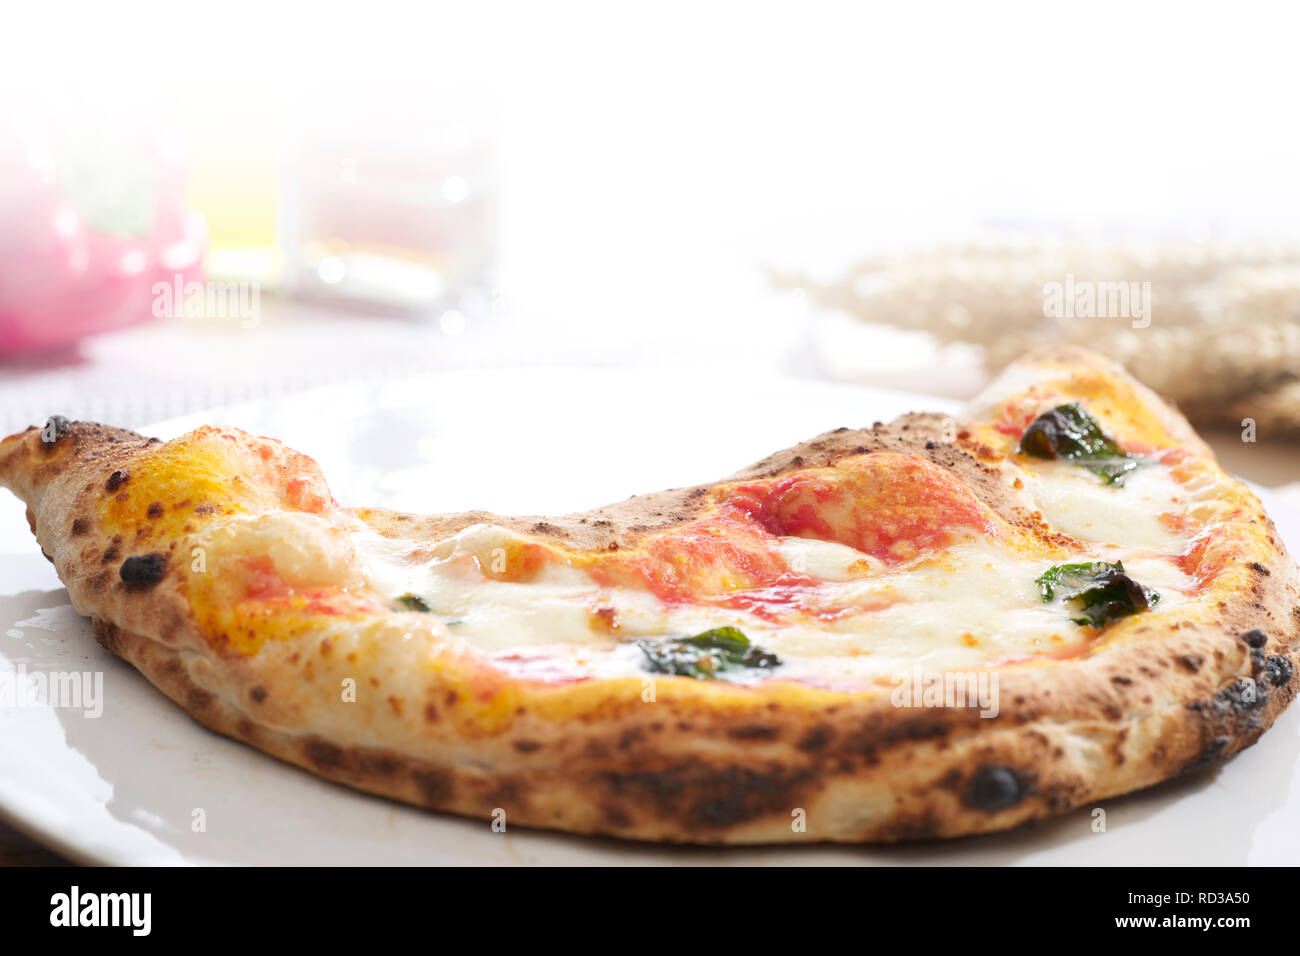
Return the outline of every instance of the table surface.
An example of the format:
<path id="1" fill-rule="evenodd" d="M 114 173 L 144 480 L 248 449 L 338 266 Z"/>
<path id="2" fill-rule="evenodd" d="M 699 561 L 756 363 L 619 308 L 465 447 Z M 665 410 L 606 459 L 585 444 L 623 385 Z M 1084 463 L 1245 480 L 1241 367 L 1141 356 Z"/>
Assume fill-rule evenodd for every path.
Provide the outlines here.
<path id="1" fill-rule="evenodd" d="M 266 334 L 253 338 L 237 333 L 205 333 L 216 356 L 204 376 L 195 376 L 184 355 L 193 348 L 192 333 L 168 324 L 144 328 L 86 343 L 76 355 L 54 361 L 0 365 L 0 434 L 8 433 L 55 411 L 134 426 L 247 398 L 274 398 L 306 386 L 339 380 L 345 365 L 334 356 L 345 355 L 346 369 L 351 375 L 392 376 L 467 365 L 534 364 L 560 357 L 540 354 L 531 344 L 523 349 L 517 336 L 488 328 L 455 343 L 427 327 L 368 319 L 322 318 L 289 311 L 285 316 L 274 315 Z M 1255 443 L 1245 444 L 1237 432 L 1205 433 L 1227 471 L 1278 491 L 1300 511 L 1300 442 L 1263 436 Z M 65 865 L 69 862 L 0 821 L 0 866 Z M 818 375 L 827 372 L 784 337 L 768 364 L 773 372 Z M 658 354 L 648 363 L 640 356 L 612 355 L 597 364 L 657 364 L 674 355 Z M 925 388 L 923 379 L 910 378 L 909 390 L 951 395 L 953 389 L 937 379 L 933 388 Z M 303 362 L 304 322 L 312 318 L 309 349 L 316 359 Z M 867 384 L 894 385 L 893 376 L 873 382 L 870 376 L 853 376 Z M 311 370 L 311 375 L 275 373 L 285 368 Z M 436 359 L 429 360 L 435 350 L 412 344 L 437 345 Z M 228 362 L 223 364 L 220 349 L 229 348 Z M 514 340 L 514 348 L 502 348 L 502 340 Z M 406 357 L 418 353 L 422 358 L 413 364 Z M 147 367 L 140 364 L 140 356 L 151 357 Z M 490 352 L 492 362 L 481 361 Z"/>

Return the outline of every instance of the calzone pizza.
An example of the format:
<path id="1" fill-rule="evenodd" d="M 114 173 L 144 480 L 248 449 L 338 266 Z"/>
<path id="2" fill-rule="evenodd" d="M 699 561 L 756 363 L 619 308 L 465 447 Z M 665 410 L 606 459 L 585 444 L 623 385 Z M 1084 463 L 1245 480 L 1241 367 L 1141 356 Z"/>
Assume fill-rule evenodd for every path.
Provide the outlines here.
<path id="1" fill-rule="evenodd" d="M 827 432 L 717 481 L 650 494 L 573 515 L 509 517 L 481 511 L 423 516 L 339 504 L 314 461 L 275 440 L 211 425 L 166 442 L 100 424 L 55 418 L 0 443 L 0 481 L 26 502 L 32 530 L 97 638 L 205 726 L 331 780 L 426 808 L 527 826 L 675 842 L 894 841 L 994 831 L 1126 793 L 1226 758 L 1254 742 L 1293 698 L 1299 599 L 1296 568 L 1254 493 L 1224 472 L 1184 418 L 1110 362 L 1078 350 L 1049 350 L 1016 364 L 957 419 L 929 413 Z M 554 462 L 520 462 L 520 479 Z"/>

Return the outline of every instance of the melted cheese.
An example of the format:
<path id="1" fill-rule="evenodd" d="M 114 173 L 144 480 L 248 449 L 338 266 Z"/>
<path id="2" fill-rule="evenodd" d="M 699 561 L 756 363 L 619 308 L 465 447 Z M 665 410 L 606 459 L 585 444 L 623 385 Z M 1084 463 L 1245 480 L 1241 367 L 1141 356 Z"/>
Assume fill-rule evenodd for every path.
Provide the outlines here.
<path id="1" fill-rule="evenodd" d="M 247 585 L 250 557 L 264 557 L 286 587 L 363 587 L 370 578 L 362 576 L 351 546 L 354 542 L 347 531 L 323 517 L 302 512 L 268 511 L 260 514 L 232 516 L 206 527 L 192 539 L 195 560 L 201 552 L 204 577 L 230 596 Z"/>
<path id="2" fill-rule="evenodd" d="M 1169 530 L 1161 515 L 1183 512 L 1186 490 L 1171 477 L 1169 467 L 1161 464 L 1147 464 L 1128 474 L 1122 485 L 1107 485 L 1094 473 L 1067 462 L 1034 462 L 1025 467 L 1026 492 L 1052 528 L 1088 543 L 1124 542 L 1127 549 L 1146 549 L 1167 554 L 1176 554 L 1185 548 L 1185 542 Z"/>
<path id="3" fill-rule="evenodd" d="M 1053 530 L 1062 532 L 1094 546 L 1110 560 L 1129 554 L 1146 552 L 1173 556 L 1187 549 L 1187 539 L 1176 532 L 1170 519 L 1185 516 L 1198 522 L 1209 521 L 1231 489 L 1232 480 L 1216 470 L 1203 467 L 1185 468 L 1180 480 L 1173 467 L 1160 463 L 1146 463 L 1129 473 L 1122 485 L 1107 485 L 1089 470 L 1065 462 L 1029 460 L 1025 462 L 1024 480 L 1026 492 Z"/>
<path id="4" fill-rule="evenodd" d="M 353 541 L 371 585 L 391 596 L 415 593 L 449 624 L 450 632 L 512 676 L 542 680 L 649 675 L 636 640 L 690 636 L 721 625 L 737 626 L 756 644 L 782 658 L 781 677 L 845 689 L 885 681 L 918 665 L 928 670 L 971 669 L 1022 658 L 1080 651 L 1092 632 L 1071 622 L 1072 612 L 1060 602 L 1043 602 L 1034 580 L 1051 564 L 1097 557 L 1083 553 L 1051 561 L 1011 555 L 987 539 L 954 545 L 940 556 L 889 571 L 846 545 L 803 538 L 782 538 L 781 553 L 818 580 L 809 596 L 810 605 L 850 609 L 827 618 L 807 612 L 774 620 L 749 611 L 711 603 L 666 604 L 642 589 L 598 586 L 581 568 L 550 564 L 528 581 L 501 581 L 483 573 L 487 562 L 518 537 L 506 529 L 478 524 L 440 543 L 433 553 L 416 560 L 410 546 L 385 539 L 364 527 L 353 532 Z M 1155 614 L 1167 613 L 1185 601 L 1193 583 L 1167 558 L 1149 555 L 1125 563 L 1137 580 L 1161 592 Z M 739 672 L 736 680 L 760 680 L 776 674 Z"/>
<path id="5" fill-rule="evenodd" d="M 829 581 L 842 581 L 861 577 L 864 573 L 884 571 L 884 564 L 880 560 L 843 544 L 802 537 L 786 537 L 781 541 L 780 554 L 786 562 L 794 571 Z"/>

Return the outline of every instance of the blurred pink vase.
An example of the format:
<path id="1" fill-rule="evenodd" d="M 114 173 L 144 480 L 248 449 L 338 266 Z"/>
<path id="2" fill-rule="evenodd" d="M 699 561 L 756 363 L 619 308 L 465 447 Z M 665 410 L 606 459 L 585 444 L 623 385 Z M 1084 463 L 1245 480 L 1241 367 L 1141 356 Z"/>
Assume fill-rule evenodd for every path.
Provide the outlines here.
<path id="1" fill-rule="evenodd" d="M 54 349 L 88 336 L 153 320 L 154 283 L 199 280 L 207 233 L 201 217 L 184 205 L 185 170 L 182 151 L 165 134 L 135 135 L 127 145 L 82 136 L 80 141 L 47 136 L 10 124 L 0 128 L 0 357 Z"/>

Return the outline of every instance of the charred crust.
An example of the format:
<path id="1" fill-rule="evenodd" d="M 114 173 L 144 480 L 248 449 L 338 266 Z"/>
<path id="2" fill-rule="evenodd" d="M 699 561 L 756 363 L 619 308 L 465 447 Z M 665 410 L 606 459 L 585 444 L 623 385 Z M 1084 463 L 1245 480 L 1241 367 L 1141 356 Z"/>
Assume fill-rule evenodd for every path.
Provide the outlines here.
<path id="1" fill-rule="evenodd" d="M 731 728 L 728 733 L 731 738 L 742 741 L 768 741 L 777 739 L 780 735 L 779 729 L 770 726 L 758 725 L 747 725 Z"/>
<path id="2" fill-rule="evenodd" d="M 615 794 L 629 794 L 642 797 L 648 797 L 655 801 L 675 801 L 685 789 L 683 778 L 683 768 L 678 767 L 660 771 L 634 771 L 626 772 L 612 771 L 604 773 L 603 778 Z"/>
<path id="3" fill-rule="evenodd" d="M 931 810 L 914 817 L 904 817 L 887 825 L 882 831 L 881 839 L 891 842 L 910 842 L 932 840 L 941 834 L 941 823 L 935 812 Z"/>
<path id="4" fill-rule="evenodd" d="M 1219 735 L 1211 738 L 1205 743 L 1197 754 L 1183 769 L 1184 773 L 1193 772 L 1217 762 L 1223 759 L 1231 746 L 1232 738 L 1227 735 Z"/>
<path id="5" fill-rule="evenodd" d="M 515 741 L 513 745 L 516 750 L 521 753 L 532 753 L 538 751 L 542 745 L 536 741 L 524 739 L 520 739 Z"/>
<path id="6" fill-rule="evenodd" d="M 39 433 L 42 443 L 48 446 L 57 443 L 71 432 L 74 422 L 64 416 L 55 414 L 49 417 Z"/>
<path id="7" fill-rule="evenodd" d="M 959 790 L 962 779 L 962 774 L 960 769 L 954 767 L 946 772 L 938 781 L 937 785 L 944 790 L 953 791 Z"/>
<path id="8" fill-rule="evenodd" d="M 1267 659 L 1262 671 L 1264 680 L 1276 686 L 1283 686 L 1289 683 L 1293 675 L 1294 667 L 1291 659 L 1283 655 L 1277 655 Z"/>
<path id="9" fill-rule="evenodd" d="M 73 520 L 70 530 L 70 535 L 74 537 L 81 536 L 88 534 L 90 529 L 89 521 L 83 517 L 78 517 Z"/>
<path id="10" fill-rule="evenodd" d="M 306 742 L 304 746 L 304 753 L 308 760 L 316 767 L 326 771 L 337 769 L 342 764 L 344 755 L 341 748 L 320 739 L 313 739 Z"/>
<path id="11" fill-rule="evenodd" d="M 845 740 L 848 750 L 874 757 L 879 748 L 890 747 L 900 743 L 922 741 L 935 741 L 946 737 L 951 729 L 944 716 L 937 714 L 926 714 L 910 720 L 889 720 L 879 715 L 874 715 L 863 722 L 859 730 Z M 947 719 L 951 719 L 956 712 L 950 712 Z"/>
<path id="12" fill-rule="evenodd" d="M 1244 676 L 1231 682 L 1207 701 L 1193 701 L 1185 706 L 1202 719 L 1201 734 L 1202 743 L 1200 752 L 1185 765 L 1184 770 L 1194 769 L 1219 759 L 1226 754 L 1233 739 L 1240 738 L 1243 746 L 1257 738 L 1266 725 L 1270 695 L 1263 681 Z"/>
<path id="13" fill-rule="evenodd" d="M 261 703 L 267 698 L 268 694 L 266 690 L 263 686 L 259 685 L 253 687 L 249 693 L 250 699 L 257 703 Z"/>
<path id="14" fill-rule="evenodd" d="M 358 765 L 362 774 L 370 776 L 391 777 L 397 774 L 402 766 L 401 761 L 388 753 L 378 753 L 363 751 L 358 755 Z"/>
<path id="15" fill-rule="evenodd" d="M 1234 681 L 1218 692 L 1208 701 L 1194 701 L 1188 704 L 1189 709 L 1199 712 L 1208 711 L 1221 715 L 1231 715 L 1249 710 L 1258 705 L 1258 698 L 1254 691 L 1256 683 L 1248 678 L 1242 678 Z"/>
<path id="16" fill-rule="evenodd" d="M 510 807 L 517 811 L 524 809 L 529 801 L 527 791 L 516 778 L 508 778 L 501 781 L 485 794 L 487 801 L 495 807 Z"/>
<path id="17" fill-rule="evenodd" d="M 98 643 L 107 650 L 121 657 L 122 651 L 121 633 L 115 625 L 101 618 L 93 618 L 92 623 L 92 631 Z"/>
<path id="18" fill-rule="evenodd" d="M 1204 657 L 1200 655 L 1187 654 L 1175 656 L 1175 661 L 1178 665 L 1191 673 L 1197 673 L 1204 662 Z"/>
<path id="19" fill-rule="evenodd" d="M 1020 774 L 1010 767 L 999 765 L 990 765 L 982 768 L 971 777 L 963 793 L 963 801 L 968 807 L 985 812 L 994 813 L 1014 807 L 1023 799 L 1027 791 L 1026 785 Z"/>
<path id="20" fill-rule="evenodd" d="M 1268 639 L 1266 633 L 1259 629 L 1252 629 L 1245 632 L 1241 635 L 1241 639 L 1251 648 L 1261 648 L 1265 646 Z"/>
<path id="21" fill-rule="evenodd" d="M 105 484 L 105 491 L 112 493 L 117 492 L 119 488 L 127 482 L 129 478 L 129 473 L 124 470 L 115 470 L 108 478 Z"/>
<path id="22" fill-rule="evenodd" d="M 832 738 L 832 731 L 829 725 L 819 724 L 808 730 L 798 742 L 796 746 L 801 751 L 810 753 L 822 750 L 829 744 Z"/>
<path id="23" fill-rule="evenodd" d="M 166 569 L 166 555 L 157 552 L 148 554 L 128 557 L 121 565 L 119 573 L 121 579 L 128 588 L 141 589 L 154 586 L 164 577 Z"/>
<path id="24" fill-rule="evenodd" d="M 454 789 L 451 775 L 447 771 L 436 769 L 422 769 L 413 771 L 412 779 L 418 789 L 425 804 L 431 806 L 441 806 L 450 800 Z"/>
<path id="25" fill-rule="evenodd" d="M 216 699 L 213 694 L 195 685 L 191 685 L 185 693 L 184 705 L 189 712 L 196 715 L 201 714 L 213 705 Z"/>
<path id="26" fill-rule="evenodd" d="M 714 830 L 735 826 L 769 815 L 787 816 L 800 802 L 806 788 L 814 777 L 814 772 L 806 768 L 792 770 L 780 768 L 764 770 L 741 766 L 720 767 L 680 764 L 656 771 L 606 772 L 601 777 L 615 796 L 629 799 L 662 818 L 677 820 L 693 829 Z"/>
<path id="27" fill-rule="evenodd" d="M 154 519 L 162 517 L 164 513 L 164 510 L 162 504 L 158 502 L 153 502 L 148 507 L 146 513 L 149 518 Z"/>
<path id="28" fill-rule="evenodd" d="M 617 830 L 626 829 L 632 826 L 632 820 L 624 810 L 616 804 L 610 803 L 601 804 L 600 810 L 607 824 Z"/>

